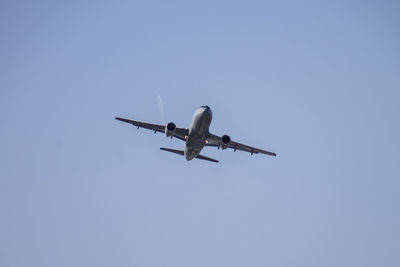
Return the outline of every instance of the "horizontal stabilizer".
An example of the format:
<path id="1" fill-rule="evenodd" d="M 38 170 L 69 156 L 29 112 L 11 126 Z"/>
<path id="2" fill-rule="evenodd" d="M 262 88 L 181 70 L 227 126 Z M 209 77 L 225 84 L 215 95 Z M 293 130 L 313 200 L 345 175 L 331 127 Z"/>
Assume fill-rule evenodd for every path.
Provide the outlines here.
<path id="1" fill-rule="evenodd" d="M 178 150 L 167 148 L 165 148 L 161 147 L 160 150 L 162 150 L 170 152 L 184 156 L 182 155 L 184 155 L 184 151 L 182 150 Z"/>
<path id="2" fill-rule="evenodd" d="M 184 151 L 182 150 L 178 150 L 167 148 L 165 148 L 161 147 L 160 150 L 162 150 L 173 153 L 178 154 L 184 156 Z M 218 163 L 219 161 L 212 158 L 207 157 L 202 155 L 199 155 L 195 158 L 205 160 Z"/>
<path id="3" fill-rule="evenodd" d="M 213 162 L 218 163 L 219 161 L 212 158 L 207 157 L 202 155 L 199 155 L 195 158 L 205 160 Z"/>

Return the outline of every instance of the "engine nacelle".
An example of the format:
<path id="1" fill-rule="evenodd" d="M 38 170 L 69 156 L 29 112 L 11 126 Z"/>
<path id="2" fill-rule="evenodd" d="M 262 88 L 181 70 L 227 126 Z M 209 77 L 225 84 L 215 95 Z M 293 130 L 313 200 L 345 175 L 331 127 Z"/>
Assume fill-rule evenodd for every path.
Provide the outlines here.
<path id="1" fill-rule="evenodd" d="M 221 144 L 221 148 L 224 149 L 228 148 L 229 144 L 231 141 L 231 140 L 230 136 L 226 135 L 223 135 L 221 139 L 222 143 Z"/>
<path id="2" fill-rule="evenodd" d="M 167 137 L 172 137 L 174 135 L 176 128 L 176 127 L 175 123 L 171 122 L 170 122 L 166 125 L 165 129 L 165 133 Z"/>

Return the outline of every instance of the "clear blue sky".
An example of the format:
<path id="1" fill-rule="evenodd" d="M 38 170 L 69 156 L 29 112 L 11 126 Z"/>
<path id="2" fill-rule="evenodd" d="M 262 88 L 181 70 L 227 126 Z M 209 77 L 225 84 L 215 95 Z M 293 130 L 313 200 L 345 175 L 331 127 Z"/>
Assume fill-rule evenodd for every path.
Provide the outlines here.
<path id="1" fill-rule="evenodd" d="M 67 266 L 316 266 L 400 266 L 400 140 L 400 18 L 398 1 L 153 1 L 0 1 L 0 267 L 35 266 L 42 267 Z M 157 102 L 158 93 L 163 97 L 166 119 L 184 127 L 189 126 L 194 110 L 201 105 L 209 105 L 215 113 L 211 130 L 214 134 L 229 134 L 234 140 L 277 152 L 278 158 L 205 148 L 203 154 L 221 160 L 219 164 L 195 160 L 187 163 L 183 157 L 160 151 L 161 146 L 181 149 L 184 143 L 115 121 L 117 115 L 160 124 Z"/>

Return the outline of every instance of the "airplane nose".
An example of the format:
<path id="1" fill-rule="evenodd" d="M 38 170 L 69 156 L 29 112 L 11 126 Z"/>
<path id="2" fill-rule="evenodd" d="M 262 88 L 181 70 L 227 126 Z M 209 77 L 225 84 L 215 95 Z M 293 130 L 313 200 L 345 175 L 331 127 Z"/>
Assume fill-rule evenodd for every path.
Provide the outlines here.
<path id="1" fill-rule="evenodd" d="M 203 108 L 204 113 L 208 113 L 209 114 L 212 116 L 212 112 L 210 107 L 208 106 L 201 106 L 202 110 Z"/>
<path id="2" fill-rule="evenodd" d="M 210 108 L 206 108 L 204 111 L 205 111 L 205 114 L 209 115 L 207 116 L 211 115 L 212 117 L 212 112 Z"/>

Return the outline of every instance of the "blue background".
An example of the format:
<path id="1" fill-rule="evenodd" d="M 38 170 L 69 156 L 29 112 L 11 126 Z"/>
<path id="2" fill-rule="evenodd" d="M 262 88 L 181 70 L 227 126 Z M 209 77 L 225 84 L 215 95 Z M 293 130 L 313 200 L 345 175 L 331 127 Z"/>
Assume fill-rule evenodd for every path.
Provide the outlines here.
<path id="1" fill-rule="evenodd" d="M 396 1 L 179 1 L 0 1 L 0 266 L 308 266 L 400 266 L 400 173 L 399 169 L 400 131 L 400 32 L 399 5 Z M 182 149 L 184 143 L 113 120 L 116 115 L 161 124 L 156 95 L 162 95 L 166 120 L 188 128 L 195 110 L 201 105 L 210 105 L 214 114 L 211 131 L 218 135 L 229 134 L 233 140 L 277 152 L 278 158 L 205 148 L 201 154 L 219 159 L 219 164 L 196 160 L 188 162 L 182 157 L 158 150 L 161 146 Z"/>

